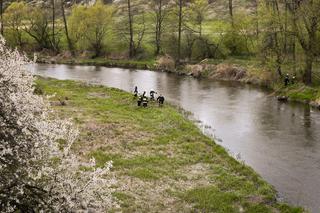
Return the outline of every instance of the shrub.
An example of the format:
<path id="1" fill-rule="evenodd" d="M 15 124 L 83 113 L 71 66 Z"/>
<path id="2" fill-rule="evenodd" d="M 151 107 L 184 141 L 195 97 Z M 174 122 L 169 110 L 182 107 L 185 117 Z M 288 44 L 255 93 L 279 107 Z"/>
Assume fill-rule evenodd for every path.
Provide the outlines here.
<path id="1" fill-rule="evenodd" d="M 0 202 L 0 212 L 68 212 L 75 211 L 81 208 L 93 208 L 101 211 L 114 204 L 111 196 L 111 192 L 109 187 L 113 180 L 102 178 L 109 170 L 112 164 L 108 162 L 104 168 L 95 169 L 94 160 L 84 165 L 94 168 L 84 171 L 79 169 L 83 166 L 71 151 L 71 147 L 77 136 L 77 132 L 70 121 L 55 119 L 50 110 L 47 100 L 35 94 L 33 85 L 34 77 L 26 69 L 30 64 L 25 57 L 17 51 L 9 50 L 5 45 L 4 39 L 0 36 Z"/>

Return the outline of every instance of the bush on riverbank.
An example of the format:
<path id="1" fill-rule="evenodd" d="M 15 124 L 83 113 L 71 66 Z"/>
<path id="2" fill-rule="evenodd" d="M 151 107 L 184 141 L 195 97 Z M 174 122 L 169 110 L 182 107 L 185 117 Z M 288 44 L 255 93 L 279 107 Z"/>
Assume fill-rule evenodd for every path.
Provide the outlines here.
<path id="1" fill-rule="evenodd" d="M 59 117 L 71 117 L 78 125 L 80 129 L 80 137 L 73 149 L 79 156 L 85 160 L 91 157 L 95 158 L 98 166 L 102 166 L 106 162 L 113 159 L 114 165 L 112 173 L 118 180 L 114 194 L 119 200 L 123 212 L 145 211 L 152 212 L 188 212 L 192 211 L 239 212 L 301 212 L 303 210 L 277 203 L 275 190 L 250 168 L 230 157 L 224 149 L 202 134 L 200 130 L 173 107 L 169 105 L 159 108 L 155 103 L 146 108 L 137 107 L 132 95 L 116 89 L 99 86 L 90 86 L 84 83 L 49 79 L 39 79 L 36 84 L 47 94 L 57 93 L 57 96 L 52 101 L 58 100 L 59 97 L 68 97 L 68 102 L 66 106 L 53 106 Z"/>

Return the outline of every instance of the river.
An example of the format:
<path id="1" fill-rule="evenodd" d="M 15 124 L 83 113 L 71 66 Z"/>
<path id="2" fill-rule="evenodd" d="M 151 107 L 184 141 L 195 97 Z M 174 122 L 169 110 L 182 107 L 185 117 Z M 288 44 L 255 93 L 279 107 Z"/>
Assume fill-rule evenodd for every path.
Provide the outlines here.
<path id="1" fill-rule="evenodd" d="M 238 83 L 222 82 L 203 79 L 200 80 L 185 76 L 180 76 L 173 74 L 143 70 L 135 70 L 89 66 L 49 65 L 39 64 L 34 66 L 35 74 L 61 79 L 83 80 L 129 91 L 133 91 L 135 85 L 140 91 L 153 89 L 165 96 L 166 100 L 179 105 L 186 110 L 192 112 L 195 118 L 200 121 L 205 132 L 215 138 L 216 142 L 226 148 L 234 156 L 239 158 L 256 171 L 267 181 L 273 185 L 279 193 L 280 198 L 289 203 L 303 206 L 312 212 L 316 213 L 320 212 L 320 112 L 312 109 L 307 105 L 291 103 L 280 103 L 266 91 L 255 87 Z"/>

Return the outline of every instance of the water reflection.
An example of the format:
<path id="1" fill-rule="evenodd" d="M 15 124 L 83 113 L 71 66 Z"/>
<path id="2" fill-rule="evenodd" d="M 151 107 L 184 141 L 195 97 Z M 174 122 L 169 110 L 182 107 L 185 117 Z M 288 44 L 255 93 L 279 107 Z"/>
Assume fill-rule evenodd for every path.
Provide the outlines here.
<path id="1" fill-rule="evenodd" d="M 280 103 L 263 90 L 246 85 L 241 85 L 237 83 L 215 82 L 207 80 L 198 80 L 166 73 L 88 66 L 37 65 L 36 70 L 39 74 L 61 79 L 92 80 L 102 84 L 123 89 L 127 91 L 132 91 L 134 86 L 138 86 L 140 92 L 146 90 L 154 89 L 165 95 L 167 99 L 194 113 L 195 117 L 203 122 L 203 124 L 214 128 L 205 130 L 223 140 L 219 143 L 236 155 L 240 153 L 241 158 L 275 187 L 286 200 L 292 203 L 306 206 L 314 212 L 320 212 L 320 122 L 320 113 L 312 111 L 309 107 L 299 104 L 286 104 Z"/>

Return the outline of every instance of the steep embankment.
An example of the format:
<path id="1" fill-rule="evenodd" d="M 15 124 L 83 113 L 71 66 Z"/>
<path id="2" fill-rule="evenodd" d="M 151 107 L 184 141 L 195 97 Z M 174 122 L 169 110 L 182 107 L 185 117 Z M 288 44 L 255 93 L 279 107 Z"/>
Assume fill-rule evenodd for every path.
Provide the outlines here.
<path id="1" fill-rule="evenodd" d="M 80 128 L 80 137 L 73 149 L 85 159 L 94 157 L 99 165 L 104 165 L 105 161 L 113 160 L 114 166 L 112 173 L 118 181 L 114 196 L 118 198 L 123 212 L 224 212 L 302 212 L 302 211 L 277 202 L 275 190 L 250 168 L 230 157 L 225 150 L 203 134 L 192 122 L 188 120 L 175 108 L 167 104 L 160 109 L 154 102 L 147 108 L 137 107 L 132 95 L 119 90 L 100 86 L 90 86 L 80 82 L 45 79 L 41 79 L 36 82 L 38 91 L 42 91 L 46 94 L 58 94 L 51 101 L 58 116 L 71 118 Z M 65 105 L 61 106 L 62 98 Z"/>

